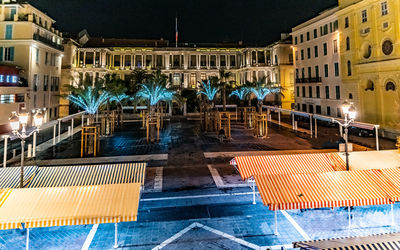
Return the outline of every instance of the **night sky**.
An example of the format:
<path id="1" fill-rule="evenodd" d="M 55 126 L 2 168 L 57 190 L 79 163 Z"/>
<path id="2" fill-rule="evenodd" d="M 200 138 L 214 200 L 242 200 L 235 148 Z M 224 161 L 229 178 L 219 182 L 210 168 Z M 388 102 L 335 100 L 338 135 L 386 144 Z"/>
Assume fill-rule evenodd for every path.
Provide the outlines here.
<path id="1" fill-rule="evenodd" d="M 281 32 L 290 32 L 292 27 L 315 16 L 320 12 L 337 4 L 337 0 L 73 0 L 72 0 L 30 0 L 31 4 L 48 14 L 57 21 L 56 27 L 64 32 L 77 32 L 86 28 L 92 37 L 99 36 L 111 38 L 129 38 L 158 39 L 162 37 L 171 41 L 175 41 L 175 16 L 178 12 L 179 42 L 200 42 L 243 41 L 247 43 L 267 44 L 278 40 Z"/>

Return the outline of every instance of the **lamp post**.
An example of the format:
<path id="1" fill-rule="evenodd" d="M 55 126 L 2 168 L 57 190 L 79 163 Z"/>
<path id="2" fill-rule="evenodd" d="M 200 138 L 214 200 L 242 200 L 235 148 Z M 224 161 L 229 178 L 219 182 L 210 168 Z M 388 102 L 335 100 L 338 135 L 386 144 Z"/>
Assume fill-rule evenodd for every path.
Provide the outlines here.
<path id="1" fill-rule="evenodd" d="M 26 128 L 28 121 L 29 117 L 29 113 L 27 112 L 21 112 L 17 114 L 16 112 L 13 112 L 10 118 L 9 119 L 11 128 L 14 135 L 21 139 L 21 167 L 20 184 L 20 188 L 23 188 L 24 168 L 24 154 L 25 140 L 31 136 L 36 132 L 39 132 L 41 126 L 43 122 L 43 115 L 41 111 L 42 110 L 40 110 L 34 111 L 35 115 L 33 116 L 34 120 L 34 124 L 36 128 L 29 133 L 27 133 Z M 19 130 L 22 125 L 22 128 L 20 133 Z"/>
<path id="2" fill-rule="evenodd" d="M 345 101 L 342 106 L 342 110 L 345 118 L 343 123 L 336 119 L 332 118 L 332 122 L 335 122 L 339 124 L 339 126 L 344 127 L 345 131 L 344 140 L 345 138 L 345 147 L 346 165 L 346 169 L 348 172 L 349 168 L 349 161 L 348 142 L 348 129 L 353 122 L 356 117 L 357 113 L 353 103 L 349 103 Z"/>

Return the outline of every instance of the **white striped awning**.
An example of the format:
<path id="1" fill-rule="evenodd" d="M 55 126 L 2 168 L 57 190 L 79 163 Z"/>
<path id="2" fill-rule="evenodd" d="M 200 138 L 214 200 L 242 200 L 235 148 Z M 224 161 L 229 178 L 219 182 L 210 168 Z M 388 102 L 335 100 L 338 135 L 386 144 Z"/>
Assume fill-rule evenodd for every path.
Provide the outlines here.
<path id="1" fill-rule="evenodd" d="M 387 234 L 377 234 L 368 236 L 354 237 L 346 237 L 329 239 L 315 240 L 309 241 L 293 242 L 293 248 L 308 249 L 334 250 L 364 250 L 368 249 L 381 250 L 396 250 L 400 249 L 400 233 L 389 233 Z"/>
<path id="2" fill-rule="evenodd" d="M 118 164 L 84 165 L 70 166 L 38 167 L 33 167 L 25 168 L 25 187 L 29 188 L 42 187 L 58 187 L 77 186 L 100 185 L 112 184 L 133 183 L 140 183 L 144 186 L 146 163 L 120 163 Z M 16 167 L 17 168 L 10 168 L 0 169 L 0 188 L 14 188 L 19 186 L 20 168 Z"/>

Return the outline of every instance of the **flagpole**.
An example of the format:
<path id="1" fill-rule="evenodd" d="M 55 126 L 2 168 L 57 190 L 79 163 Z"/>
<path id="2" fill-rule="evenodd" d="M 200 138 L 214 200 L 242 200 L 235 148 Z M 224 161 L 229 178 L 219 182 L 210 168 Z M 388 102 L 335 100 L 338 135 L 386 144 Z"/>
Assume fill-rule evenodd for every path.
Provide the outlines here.
<path id="1" fill-rule="evenodd" d="M 176 49 L 178 46 L 178 22 L 177 13 L 176 15 L 176 23 L 175 27 L 176 35 L 175 33 L 176 37 Z"/>

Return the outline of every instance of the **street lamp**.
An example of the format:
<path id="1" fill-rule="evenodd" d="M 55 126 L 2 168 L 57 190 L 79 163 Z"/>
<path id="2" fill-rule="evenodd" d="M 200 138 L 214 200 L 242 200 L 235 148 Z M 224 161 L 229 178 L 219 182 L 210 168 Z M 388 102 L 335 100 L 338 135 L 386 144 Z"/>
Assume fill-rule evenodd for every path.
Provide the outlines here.
<path id="1" fill-rule="evenodd" d="M 348 172 L 349 168 L 349 161 L 348 142 L 348 126 L 349 128 L 352 122 L 353 124 L 355 117 L 356 119 L 357 112 L 353 104 L 354 103 L 349 103 L 345 101 L 342 106 L 342 110 L 345 118 L 343 123 L 336 119 L 332 118 L 332 122 L 335 122 L 339 124 L 339 126 L 344 127 L 345 131 L 345 137 L 344 135 L 345 143 L 345 147 L 346 165 L 346 169 Z"/>
<path id="2" fill-rule="evenodd" d="M 24 154 L 25 140 L 31 136 L 36 132 L 39 132 L 41 126 L 43 122 L 43 115 L 41 110 L 38 110 L 34 111 L 34 117 L 33 115 L 35 129 L 28 133 L 26 131 L 26 127 L 28 123 L 29 116 L 29 112 L 20 112 L 18 115 L 16 112 L 12 112 L 12 114 L 9 120 L 12 131 L 14 135 L 21 139 L 21 167 L 20 184 L 20 188 L 23 188 L 24 166 Z M 20 133 L 19 130 L 22 125 L 22 129 Z"/>

